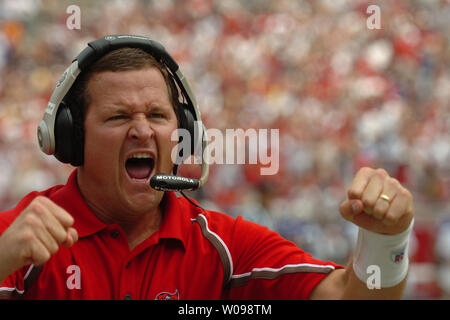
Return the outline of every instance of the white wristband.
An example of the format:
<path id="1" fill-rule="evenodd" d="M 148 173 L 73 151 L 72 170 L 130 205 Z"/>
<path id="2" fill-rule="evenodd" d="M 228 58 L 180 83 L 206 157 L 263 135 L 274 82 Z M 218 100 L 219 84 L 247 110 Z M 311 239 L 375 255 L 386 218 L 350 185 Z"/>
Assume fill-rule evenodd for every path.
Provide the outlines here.
<path id="1" fill-rule="evenodd" d="M 379 273 L 379 282 L 381 288 L 393 287 L 401 282 L 407 276 L 409 262 L 408 255 L 409 239 L 414 223 L 413 219 L 408 229 L 399 234 L 393 235 L 387 235 L 376 233 L 359 227 L 357 244 L 355 250 L 353 261 L 353 270 L 358 278 L 369 286 L 368 278 L 377 270 Z"/>

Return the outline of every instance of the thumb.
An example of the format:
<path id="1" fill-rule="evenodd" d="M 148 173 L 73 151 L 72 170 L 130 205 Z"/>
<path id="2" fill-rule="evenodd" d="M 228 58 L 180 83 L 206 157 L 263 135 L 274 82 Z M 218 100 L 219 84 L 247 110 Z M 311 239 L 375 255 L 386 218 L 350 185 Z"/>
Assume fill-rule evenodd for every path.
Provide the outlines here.
<path id="1" fill-rule="evenodd" d="M 340 206 L 340 212 L 343 218 L 349 221 L 353 221 L 354 217 L 360 214 L 363 210 L 364 206 L 362 201 L 361 200 L 351 199 L 347 199 L 342 202 Z"/>

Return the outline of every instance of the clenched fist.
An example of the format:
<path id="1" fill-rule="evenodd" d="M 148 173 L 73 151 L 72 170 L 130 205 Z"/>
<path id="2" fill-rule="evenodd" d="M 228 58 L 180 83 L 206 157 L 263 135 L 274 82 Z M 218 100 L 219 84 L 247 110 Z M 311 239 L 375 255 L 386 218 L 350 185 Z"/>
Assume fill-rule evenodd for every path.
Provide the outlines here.
<path id="1" fill-rule="evenodd" d="M 396 234 L 400 233 L 408 228 L 413 218 L 414 211 L 413 198 L 410 192 L 406 189 L 395 179 L 389 176 L 385 170 L 381 169 L 374 169 L 365 167 L 359 170 L 353 180 L 347 192 L 348 199 L 343 202 L 340 207 L 340 213 L 345 219 L 354 223 L 360 227 L 368 230 L 382 234 Z"/>
<path id="2" fill-rule="evenodd" d="M 78 240 L 78 235 L 75 229 L 71 227 L 74 222 L 73 217 L 65 210 L 46 197 L 38 196 L 33 200 L 4 232 L 0 237 L 0 281 L 22 267 L 31 264 L 38 266 L 49 260 L 51 256 L 57 252 L 61 244 L 70 247 Z"/>

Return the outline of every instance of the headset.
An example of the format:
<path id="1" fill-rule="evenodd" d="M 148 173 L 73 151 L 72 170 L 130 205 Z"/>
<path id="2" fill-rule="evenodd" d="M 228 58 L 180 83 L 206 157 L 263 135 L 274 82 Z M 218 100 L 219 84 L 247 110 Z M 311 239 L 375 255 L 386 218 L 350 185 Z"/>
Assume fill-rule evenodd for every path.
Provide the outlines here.
<path id="1" fill-rule="evenodd" d="M 134 48 L 139 48 L 150 54 L 167 69 L 169 76 L 169 82 L 176 83 L 181 92 L 182 102 L 177 98 L 180 110 L 179 114 L 181 118 L 179 127 L 188 131 L 191 138 L 191 155 L 195 155 L 201 147 L 201 175 L 200 179 L 175 176 L 180 158 L 180 151 L 174 169 L 174 175 L 156 174 L 150 180 L 151 187 L 157 190 L 168 191 L 194 190 L 203 186 L 207 181 L 209 174 L 209 166 L 206 156 L 207 137 L 206 129 L 201 120 L 201 115 L 197 102 L 189 84 L 175 61 L 160 43 L 143 36 L 118 34 L 116 35 L 108 35 L 90 42 L 86 48 L 73 60 L 71 65 L 67 68 L 57 83 L 46 108 L 43 119 L 37 128 L 37 136 L 40 148 L 46 155 L 53 155 L 60 161 L 64 163 L 70 163 L 75 166 L 82 166 L 84 156 L 84 134 L 82 133 L 80 138 L 80 127 L 76 120 L 77 114 L 81 112 L 81 107 L 74 105 L 72 101 L 67 101 L 66 96 L 80 74 L 103 56 L 114 50 L 127 47 Z M 183 154 L 184 159 L 190 155 Z"/>

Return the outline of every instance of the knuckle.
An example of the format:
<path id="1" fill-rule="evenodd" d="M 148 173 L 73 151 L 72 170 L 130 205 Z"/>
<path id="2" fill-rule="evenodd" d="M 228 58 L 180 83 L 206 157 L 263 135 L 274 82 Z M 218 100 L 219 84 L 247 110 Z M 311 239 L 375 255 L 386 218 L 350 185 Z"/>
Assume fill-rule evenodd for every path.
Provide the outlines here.
<path id="1" fill-rule="evenodd" d="M 36 197 L 31 201 L 31 203 L 29 204 L 36 203 L 42 202 L 44 197 L 40 195 Z"/>
<path id="2" fill-rule="evenodd" d="M 388 176 L 389 176 L 386 170 L 382 168 L 379 168 L 375 170 L 375 174 L 376 174 L 380 177 L 384 178 Z"/>
<path id="3" fill-rule="evenodd" d="M 39 256 L 36 260 L 40 263 L 37 264 L 42 264 L 46 262 L 50 259 L 51 255 L 51 253 L 47 250 L 42 250 L 42 252 L 40 252 Z"/>
<path id="4" fill-rule="evenodd" d="M 41 246 L 39 247 L 36 246 L 31 249 L 31 253 L 32 261 L 33 259 L 35 265 L 41 265 L 49 260 L 51 256 L 51 254 L 47 248 Z"/>
<path id="5" fill-rule="evenodd" d="M 401 187 L 401 183 L 399 182 L 400 181 L 395 178 L 391 178 L 396 186 Z"/>
<path id="6" fill-rule="evenodd" d="M 35 241 L 36 238 L 34 232 L 29 228 L 25 228 L 27 229 L 24 229 L 19 237 L 19 241 L 24 244 L 28 244 L 34 241 Z"/>
<path id="7" fill-rule="evenodd" d="M 412 199 L 413 197 L 411 193 L 408 189 L 404 189 L 405 195 L 407 198 Z"/>
<path id="8" fill-rule="evenodd" d="M 370 174 L 373 170 L 372 168 L 368 167 L 362 167 L 357 171 L 357 175 L 366 175 Z"/>
<path id="9" fill-rule="evenodd" d="M 372 168 L 368 167 L 363 167 L 359 170 L 362 172 L 369 172 L 373 170 Z"/>
<path id="10" fill-rule="evenodd" d="M 23 220 L 25 225 L 26 225 L 32 228 L 36 228 L 41 226 L 41 222 L 39 218 L 34 214 L 29 214 L 25 216 Z"/>
<path id="11" fill-rule="evenodd" d="M 43 217 L 45 212 L 44 207 L 44 203 L 43 205 L 42 201 L 32 201 L 28 207 L 28 212 L 34 213 L 34 214 L 38 216 Z"/>
<path id="12" fill-rule="evenodd" d="M 48 199 L 46 197 L 42 196 L 37 196 L 37 197 L 33 199 L 33 201 L 29 204 L 37 204 L 44 205 Z"/>
<path id="13" fill-rule="evenodd" d="M 398 195 L 402 198 L 404 199 L 411 198 L 411 194 L 410 193 L 407 189 L 403 188 L 402 188 L 398 191 L 397 195 Z"/>
<path id="14" fill-rule="evenodd" d="M 387 186 L 393 189 L 399 188 L 400 186 L 400 184 L 398 180 L 394 178 L 390 178 L 386 180 L 386 182 Z"/>
<path id="15" fill-rule="evenodd" d="M 28 205 L 27 209 L 32 212 L 36 212 L 40 210 L 41 205 L 39 201 L 35 199 L 36 200 L 34 200 Z"/>

